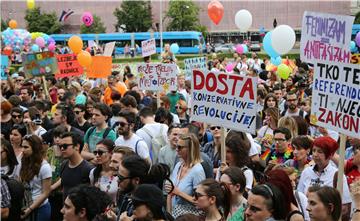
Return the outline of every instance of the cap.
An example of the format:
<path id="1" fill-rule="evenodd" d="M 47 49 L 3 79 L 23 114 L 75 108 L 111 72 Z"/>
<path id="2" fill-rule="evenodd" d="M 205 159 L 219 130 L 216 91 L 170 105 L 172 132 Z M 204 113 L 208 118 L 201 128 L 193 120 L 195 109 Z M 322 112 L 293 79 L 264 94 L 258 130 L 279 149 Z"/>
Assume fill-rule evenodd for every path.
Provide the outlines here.
<path id="1" fill-rule="evenodd" d="M 17 73 L 15 73 L 11 75 L 12 76 L 10 77 L 14 79 L 19 77 L 19 74 Z"/>
<path id="2" fill-rule="evenodd" d="M 132 200 L 135 201 L 142 202 L 146 204 L 149 204 L 149 206 L 153 206 L 154 209 L 158 209 L 161 210 L 161 208 L 165 206 L 165 201 L 162 190 L 159 189 L 156 185 L 150 184 L 140 184 L 135 190 L 132 196 Z"/>
<path id="3" fill-rule="evenodd" d="M 315 146 L 321 148 L 324 152 L 325 155 L 327 159 L 335 153 L 339 147 L 338 143 L 333 139 L 332 138 L 327 136 L 322 136 L 324 137 L 319 137 L 315 139 L 313 143 L 314 145 Z"/>

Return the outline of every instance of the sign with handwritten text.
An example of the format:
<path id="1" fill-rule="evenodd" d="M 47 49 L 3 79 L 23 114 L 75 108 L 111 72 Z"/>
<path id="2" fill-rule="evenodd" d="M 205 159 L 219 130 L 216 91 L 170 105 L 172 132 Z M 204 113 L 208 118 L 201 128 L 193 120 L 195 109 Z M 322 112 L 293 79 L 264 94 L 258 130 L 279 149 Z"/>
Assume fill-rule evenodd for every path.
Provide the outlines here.
<path id="1" fill-rule="evenodd" d="M 205 71 L 207 70 L 206 61 L 206 57 L 196 57 L 194 58 L 184 59 L 185 66 L 185 70 L 186 78 L 190 80 L 193 70 L 200 70 Z"/>
<path id="2" fill-rule="evenodd" d="M 192 84 L 191 105 L 192 113 L 191 120 L 208 123 L 212 125 L 221 126 L 239 131 L 247 132 L 255 134 L 257 106 L 256 104 L 257 80 L 256 78 L 246 77 L 220 72 L 205 72 L 198 70 L 194 70 L 192 76 Z"/>
<path id="3" fill-rule="evenodd" d="M 9 59 L 7 55 L 1 55 L 1 80 L 5 80 L 7 79 L 7 75 L 6 72 L 5 72 L 8 67 L 9 63 Z"/>
<path id="4" fill-rule="evenodd" d="M 360 137 L 360 66 L 356 64 L 348 64 L 336 62 L 322 61 L 316 61 L 314 68 L 314 81 L 312 91 L 313 96 L 312 100 L 311 111 L 312 115 L 310 117 L 311 123 L 339 132 L 352 137 Z"/>
<path id="5" fill-rule="evenodd" d="M 172 64 L 152 63 L 153 64 L 147 63 L 138 64 L 137 68 L 138 76 L 137 75 L 139 89 L 143 90 L 162 91 L 177 90 L 177 79 L 178 69 L 176 64 Z"/>
<path id="6" fill-rule="evenodd" d="M 58 69 L 57 60 L 55 56 L 55 53 L 50 51 L 46 51 L 46 52 L 33 53 L 29 54 L 24 54 L 22 57 L 24 70 L 26 74 L 28 74 L 34 77 L 40 76 L 44 76 L 53 75 L 58 72 Z"/>
<path id="7" fill-rule="evenodd" d="M 56 55 L 57 60 L 58 64 L 59 71 L 55 76 L 55 78 L 61 78 L 75 76 L 79 76 L 83 74 L 83 68 L 79 63 L 75 54 L 62 54 L 64 55 L 58 54 L 60 55 Z"/>
<path id="8" fill-rule="evenodd" d="M 360 64 L 360 54 L 358 53 L 356 54 L 352 54 L 351 59 L 351 63 L 354 64 Z"/>
<path id="9" fill-rule="evenodd" d="M 353 16 L 329 14 L 317 12 L 305 11 L 302 20 L 302 27 L 300 47 L 300 52 L 301 60 L 306 62 L 313 63 L 314 59 L 317 59 L 321 61 L 328 61 L 350 63 L 351 55 L 349 47 L 351 39 L 352 27 L 354 20 Z"/>
<path id="10" fill-rule="evenodd" d="M 142 56 L 142 57 L 146 57 L 152 55 L 152 54 L 156 54 L 156 45 L 155 38 L 151 38 L 153 39 L 146 40 L 141 42 Z"/>

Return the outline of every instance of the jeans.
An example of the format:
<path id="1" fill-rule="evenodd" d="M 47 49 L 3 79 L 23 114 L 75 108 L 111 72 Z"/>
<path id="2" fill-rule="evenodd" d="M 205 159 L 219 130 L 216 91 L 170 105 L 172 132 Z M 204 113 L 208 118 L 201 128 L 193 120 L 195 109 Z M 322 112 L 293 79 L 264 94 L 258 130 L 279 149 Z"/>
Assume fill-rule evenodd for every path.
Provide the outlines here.
<path id="1" fill-rule="evenodd" d="M 36 221 L 50 221 L 51 219 L 51 206 L 49 202 L 47 202 L 47 203 L 37 209 L 36 209 L 35 213 L 36 211 Z"/>

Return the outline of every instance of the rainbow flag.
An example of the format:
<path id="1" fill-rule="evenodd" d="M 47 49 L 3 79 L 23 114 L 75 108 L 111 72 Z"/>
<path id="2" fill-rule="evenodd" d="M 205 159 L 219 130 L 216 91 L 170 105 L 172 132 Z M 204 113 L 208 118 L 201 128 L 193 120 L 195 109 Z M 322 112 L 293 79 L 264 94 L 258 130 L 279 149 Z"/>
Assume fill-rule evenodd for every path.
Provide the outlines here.
<path id="1" fill-rule="evenodd" d="M 260 156 L 261 160 L 265 161 L 265 159 L 266 161 L 269 156 L 271 151 L 270 149 L 266 149 L 266 151 Z"/>

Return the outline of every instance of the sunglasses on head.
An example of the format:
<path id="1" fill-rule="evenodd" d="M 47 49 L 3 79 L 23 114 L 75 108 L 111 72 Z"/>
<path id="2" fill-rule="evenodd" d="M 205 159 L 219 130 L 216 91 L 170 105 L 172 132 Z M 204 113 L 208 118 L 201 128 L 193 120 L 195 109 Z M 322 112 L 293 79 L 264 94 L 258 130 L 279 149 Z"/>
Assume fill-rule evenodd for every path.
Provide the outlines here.
<path id="1" fill-rule="evenodd" d="M 62 149 L 66 150 L 69 146 L 73 146 L 73 144 L 61 144 L 60 143 L 59 148 Z"/>
<path id="2" fill-rule="evenodd" d="M 97 155 L 101 156 L 105 153 L 107 153 L 107 151 L 99 150 L 94 150 L 93 153 L 95 156 Z"/>
<path id="3" fill-rule="evenodd" d="M 215 130 L 216 129 L 220 130 L 222 128 L 219 126 L 212 126 L 211 125 L 210 130 Z"/>

